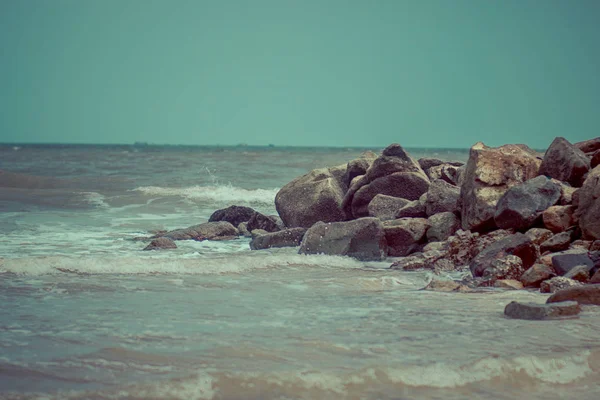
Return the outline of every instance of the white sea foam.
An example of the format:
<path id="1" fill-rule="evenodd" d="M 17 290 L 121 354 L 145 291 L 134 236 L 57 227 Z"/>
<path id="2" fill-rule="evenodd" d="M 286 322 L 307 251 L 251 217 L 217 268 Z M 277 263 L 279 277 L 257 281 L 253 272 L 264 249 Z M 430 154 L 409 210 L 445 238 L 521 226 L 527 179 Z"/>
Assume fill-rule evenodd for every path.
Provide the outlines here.
<path id="1" fill-rule="evenodd" d="M 279 190 L 278 188 L 268 189 L 246 189 L 228 185 L 219 185 L 217 186 L 196 186 L 180 188 L 174 188 L 151 186 L 139 187 L 133 190 L 152 196 L 179 196 L 191 200 L 196 200 L 212 202 L 219 204 L 229 203 L 234 204 L 250 204 L 267 205 L 272 206 L 274 203 L 275 196 Z"/>

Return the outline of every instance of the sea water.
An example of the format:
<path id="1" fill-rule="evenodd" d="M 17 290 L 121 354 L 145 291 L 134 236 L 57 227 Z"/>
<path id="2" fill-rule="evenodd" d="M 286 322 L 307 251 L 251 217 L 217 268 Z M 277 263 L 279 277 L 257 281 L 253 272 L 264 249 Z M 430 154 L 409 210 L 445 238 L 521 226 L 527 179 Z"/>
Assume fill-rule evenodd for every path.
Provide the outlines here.
<path id="1" fill-rule="evenodd" d="M 429 399 L 600 398 L 600 310 L 587 306 L 579 317 L 555 321 L 529 321 L 505 319 L 502 309 L 512 300 L 543 302 L 548 297 L 534 291 L 491 290 L 479 293 L 439 293 L 420 290 L 432 279 L 432 273 L 389 270 L 390 261 L 365 263 L 350 258 L 321 255 L 299 255 L 296 248 L 250 251 L 248 238 L 215 242 L 178 241 L 176 250 L 143 252 L 146 242 L 133 239 L 158 231 L 181 228 L 207 221 L 213 211 L 232 205 L 246 205 L 266 214 L 275 214 L 274 199 L 279 187 L 314 168 L 344 164 L 368 149 L 247 147 L 0 145 L 0 282 L 0 399 Z M 426 156 L 466 161 L 467 150 L 409 149 L 415 158 Z"/>

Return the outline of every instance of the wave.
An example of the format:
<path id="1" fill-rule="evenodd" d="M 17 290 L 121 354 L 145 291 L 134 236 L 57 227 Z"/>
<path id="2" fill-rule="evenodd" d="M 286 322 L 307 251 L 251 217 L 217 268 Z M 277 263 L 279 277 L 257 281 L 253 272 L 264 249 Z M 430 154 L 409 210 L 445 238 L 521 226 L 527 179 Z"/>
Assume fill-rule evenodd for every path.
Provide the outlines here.
<path id="1" fill-rule="evenodd" d="M 139 187 L 132 190 L 151 196 L 177 196 L 196 201 L 206 201 L 219 203 L 242 204 L 273 205 L 276 194 L 279 190 L 278 188 L 270 189 L 246 189 L 228 185 L 220 185 L 216 186 L 196 186 L 180 188 L 175 188 L 152 186 Z"/>

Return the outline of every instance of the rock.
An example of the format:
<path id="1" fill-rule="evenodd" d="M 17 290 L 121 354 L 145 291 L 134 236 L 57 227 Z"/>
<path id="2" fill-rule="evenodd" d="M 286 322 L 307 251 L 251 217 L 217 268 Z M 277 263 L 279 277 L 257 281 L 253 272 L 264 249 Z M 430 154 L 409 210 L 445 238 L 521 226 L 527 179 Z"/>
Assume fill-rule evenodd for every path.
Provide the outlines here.
<path id="1" fill-rule="evenodd" d="M 509 255 L 515 255 L 522 260 L 524 270 L 530 267 L 535 263 L 538 255 L 536 247 L 531 240 L 525 235 L 521 233 L 517 233 L 496 241 L 485 248 L 471 261 L 470 266 L 471 271 L 474 277 L 478 277 L 483 276 L 485 270 L 493 266 L 492 264 L 495 260 L 504 258 Z"/>
<path id="2" fill-rule="evenodd" d="M 535 151 L 521 145 L 507 145 L 496 148 L 487 147 L 481 143 L 477 143 L 471 149 L 464 176 L 464 182 L 461 187 L 462 225 L 463 230 L 484 231 L 495 228 L 494 216 L 497 202 L 510 187 L 528 180 L 538 175 L 540 162 Z"/>
<path id="3" fill-rule="evenodd" d="M 590 168 L 590 161 L 583 152 L 565 139 L 561 137 L 556 137 L 545 153 L 544 158 L 540 167 L 539 174 L 548 176 L 570 184 L 575 187 L 579 187 L 582 185 L 584 176 Z"/>
<path id="4" fill-rule="evenodd" d="M 580 266 L 576 266 L 567 272 L 564 276 L 566 278 L 572 279 L 580 282 L 585 283 L 589 281 L 590 277 L 590 269 L 587 267 L 583 265 L 578 265 Z"/>
<path id="5" fill-rule="evenodd" d="M 592 156 L 590 162 L 590 167 L 593 168 L 598 167 L 596 166 L 600 165 L 600 150 L 597 150 Z"/>
<path id="6" fill-rule="evenodd" d="M 410 201 L 405 199 L 379 194 L 377 194 L 371 201 L 368 206 L 368 210 L 369 216 L 376 217 L 382 220 L 390 220 L 395 219 L 395 216 L 398 211 L 409 203 Z"/>
<path id="7" fill-rule="evenodd" d="M 269 234 L 270 232 L 260 229 L 256 229 L 251 231 L 251 238 L 254 239 L 258 237 L 259 236 Z M 292 227 L 291 229 L 293 229 Z"/>
<path id="8" fill-rule="evenodd" d="M 509 317 L 514 319 L 537 320 L 553 319 L 577 315 L 581 312 L 581 308 L 577 302 L 568 301 L 550 304 L 524 303 L 514 301 L 505 306 L 504 314 Z"/>
<path id="9" fill-rule="evenodd" d="M 450 260 L 445 258 L 441 258 L 434 261 L 433 266 L 434 271 L 437 275 L 443 272 L 448 272 L 455 271 L 458 269 L 456 265 Z"/>
<path id="10" fill-rule="evenodd" d="M 494 284 L 494 287 L 512 290 L 519 290 L 523 289 L 523 285 L 520 281 L 512 279 L 499 279 L 501 280 L 497 280 Z"/>
<path id="11" fill-rule="evenodd" d="M 419 200 L 415 200 L 410 202 L 405 206 L 398 211 L 395 216 L 397 218 L 426 218 L 427 216 L 425 207 L 425 203 Z"/>
<path id="12" fill-rule="evenodd" d="M 531 239 L 534 244 L 539 245 L 547 240 L 551 237 L 553 236 L 553 234 L 550 230 L 542 228 L 531 228 L 524 234 Z"/>
<path id="13" fill-rule="evenodd" d="M 423 250 L 422 250 L 424 253 L 430 251 L 445 251 L 447 247 L 448 244 L 446 242 L 438 241 L 433 241 L 435 242 L 426 243 L 428 244 L 424 245 Z"/>
<path id="14" fill-rule="evenodd" d="M 353 195 L 351 203 L 351 209 L 352 215 L 356 218 L 363 217 L 368 215 L 368 205 L 375 196 L 379 194 L 402 198 L 409 200 L 416 200 L 424 193 L 426 193 L 429 187 L 429 181 L 424 173 L 410 172 L 398 172 L 380 177 L 363 186 Z"/>
<path id="15" fill-rule="evenodd" d="M 545 281 L 540 284 L 540 293 L 554 293 L 564 289 L 572 287 L 581 285 L 581 283 L 572 279 L 566 278 L 561 276 L 557 276 Z"/>
<path id="16" fill-rule="evenodd" d="M 491 265 L 484 270 L 482 276 L 488 284 L 493 284 L 498 280 L 504 280 L 508 279 L 511 280 L 520 278 L 524 271 L 523 262 L 519 257 L 512 255 L 508 255 L 501 258 L 496 259 L 492 261 Z"/>
<path id="17" fill-rule="evenodd" d="M 552 264 L 554 269 L 558 275 L 563 276 L 572 269 L 577 266 L 581 265 L 585 266 L 590 270 L 595 266 L 592 260 L 589 256 L 587 251 L 583 250 L 568 250 L 563 252 L 557 253 L 552 255 Z"/>
<path id="18" fill-rule="evenodd" d="M 445 241 L 459 229 L 460 229 L 460 219 L 456 215 L 451 212 L 443 212 L 430 216 L 428 219 L 427 239 L 431 242 L 440 241 Z"/>
<path id="19" fill-rule="evenodd" d="M 459 176 L 461 168 L 459 167 L 446 164 L 442 164 L 444 165 L 435 166 L 424 171 L 431 181 L 438 179 L 442 180 L 452 185 L 457 186 L 459 181 Z"/>
<path id="20" fill-rule="evenodd" d="M 590 251 L 600 251 L 600 240 L 597 240 L 593 241 L 590 247 Z"/>
<path id="21" fill-rule="evenodd" d="M 434 278 L 430 281 L 428 285 L 421 290 L 444 292 L 465 291 L 464 289 L 468 289 L 466 286 L 458 282 L 451 280 L 443 280 Z"/>
<path id="22" fill-rule="evenodd" d="M 446 163 L 445 161 L 439 159 L 433 158 L 423 157 L 425 158 L 421 158 L 417 161 L 419 165 L 422 169 L 424 171 L 426 171 L 431 168 L 434 167 L 442 165 Z"/>
<path id="23" fill-rule="evenodd" d="M 439 213 L 446 212 L 451 212 L 453 213 L 458 211 L 458 202 L 460 195 L 460 188 L 457 187 L 450 184 L 445 181 L 439 179 L 432 181 L 427 192 L 427 198 L 425 203 L 426 213 L 429 216 Z"/>
<path id="24" fill-rule="evenodd" d="M 351 161 L 347 164 L 345 173 L 343 179 L 344 185 L 348 188 L 351 184 L 352 180 L 358 176 L 364 175 L 369 168 L 377 157 L 377 155 L 370 151 L 366 151 L 368 152 L 363 153 L 359 158 Z"/>
<path id="25" fill-rule="evenodd" d="M 264 234 L 256 236 L 250 243 L 250 248 L 253 250 L 284 247 L 293 247 L 300 246 L 303 237 L 307 230 L 306 228 L 289 228 L 291 229 L 282 230 L 277 232 Z"/>
<path id="26" fill-rule="evenodd" d="M 151 241 L 151 243 L 146 246 L 143 250 L 154 250 L 169 249 L 173 249 L 177 248 L 177 247 L 173 240 L 170 239 L 165 237 L 160 237 Z"/>
<path id="27" fill-rule="evenodd" d="M 275 218 L 270 217 L 257 212 L 252 216 L 252 217 L 247 223 L 247 230 L 252 231 L 258 229 L 264 230 L 268 232 L 276 232 L 280 230 L 280 229 Z"/>
<path id="28" fill-rule="evenodd" d="M 559 181 L 555 181 L 555 183 L 559 182 L 560 183 L 561 191 L 561 197 L 559 200 L 558 205 L 571 205 L 573 201 L 573 195 L 578 189 L 570 186 L 564 183 Z"/>
<path id="29" fill-rule="evenodd" d="M 565 231 L 577 224 L 575 214 L 575 207 L 571 205 L 566 206 L 552 206 L 543 212 L 543 220 L 544 226 L 553 232 L 557 233 Z"/>
<path id="30" fill-rule="evenodd" d="M 406 256 L 413 252 L 417 251 L 424 240 L 426 232 L 429 226 L 427 220 L 423 218 L 402 218 L 383 222 L 383 227 L 388 247 L 388 254 L 391 256 Z"/>
<path id="31" fill-rule="evenodd" d="M 596 240 L 600 238 L 600 166 L 596 166 L 589 174 L 579 192 L 579 198 L 576 216 L 579 220 L 579 227 L 581 228 L 584 239 Z"/>
<path id="32" fill-rule="evenodd" d="M 540 251 L 543 253 L 547 251 L 556 252 L 568 249 L 571 241 L 571 232 L 561 232 L 561 233 L 554 235 L 549 239 L 544 242 L 540 245 Z"/>
<path id="33" fill-rule="evenodd" d="M 436 267 L 433 265 L 443 257 L 443 253 L 435 251 L 431 251 L 426 253 L 415 253 L 411 255 L 401 258 L 390 266 L 391 269 L 400 269 L 404 270 L 409 271 L 420 269 L 433 269 Z"/>
<path id="34" fill-rule="evenodd" d="M 595 272 L 595 273 L 591 278 L 589 282 L 589 283 L 594 284 L 599 284 L 600 282 L 600 270 L 599 270 Z"/>
<path id="35" fill-rule="evenodd" d="M 559 291 L 555 293 L 546 300 L 548 304 L 566 301 L 574 301 L 580 304 L 591 305 L 600 305 L 600 284 L 593 284 L 591 285 L 583 285 L 567 288 Z"/>
<path id="36" fill-rule="evenodd" d="M 209 222 L 192 226 L 187 228 L 167 232 L 162 236 L 174 240 L 196 240 L 200 241 L 205 240 L 213 240 L 216 238 L 224 236 L 237 236 L 239 233 L 237 229 L 231 224 L 225 221 L 220 221 L 216 222 Z"/>
<path id="37" fill-rule="evenodd" d="M 424 178 L 428 180 L 424 172 L 416 161 L 398 144 L 392 144 L 382 151 L 382 155 L 376 159 L 366 173 L 365 176 L 368 182 L 372 182 L 377 179 L 392 174 L 402 172 L 402 173 L 411 172 L 421 174 Z"/>
<path id="38" fill-rule="evenodd" d="M 600 137 L 580 142 L 574 144 L 574 146 L 580 150 L 585 153 L 589 153 L 594 152 L 598 150 L 600 150 Z"/>
<path id="39" fill-rule="evenodd" d="M 287 229 L 287 228 L 283 222 L 283 220 L 277 215 L 268 215 L 268 218 L 272 220 L 276 225 L 279 229 L 277 230 L 282 230 Z"/>
<path id="40" fill-rule="evenodd" d="M 498 201 L 494 217 L 494 221 L 499 228 L 506 229 L 525 230 L 533 226 L 541 217 L 543 212 L 549 207 L 557 203 L 561 195 L 560 188 L 550 180 L 544 176 L 540 176 L 517 185 L 513 186 L 506 191 Z"/>
<path id="41" fill-rule="evenodd" d="M 542 264 L 535 264 L 525 271 L 520 278 L 520 282 L 521 281 L 525 287 L 539 287 L 542 282 L 552 278 L 556 275 L 555 271 L 550 267 L 546 265 Z"/>
<path id="42" fill-rule="evenodd" d="M 241 236 L 242 235 L 245 237 L 251 237 L 251 234 L 247 227 L 247 222 L 241 222 L 237 227 L 238 230 Z"/>
<path id="43" fill-rule="evenodd" d="M 346 222 L 323 223 L 319 222 L 308 229 L 302 241 L 299 253 L 304 254 L 316 254 L 343 255 L 353 257 L 359 260 L 366 261 L 375 261 L 384 259 L 387 253 L 387 246 L 384 229 L 380 219 L 368 217 Z"/>
<path id="44" fill-rule="evenodd" d="M 255 213 L 255 210 L 249 207 L 241 206 L 236 206 L 234 205 L 229 207 L 215 211 L 209 218 L 209 222 L 225 221 L 230 223 L 234 226 L 238 226 L 240 223 L 249 221 Z"/>
<path id="45" fill-rule="evenodd" d="M 308 228 L 318 221 L 326 222 L 343 221 L 347 218 L 342 206 L 344 191 L 337 179 L 328 169 L 316 169 L 286 184 L 277 194 L 275 200 L 275 206 L 286 227 L 301 227 Z"/>
<path id="46" fill-rule="evenodd" d="M 573 249 L 579 249 L 590 250 L 592 243 L 592 241 L 586 240 L 575 240 L 570 244 L 570 248 Z"/>

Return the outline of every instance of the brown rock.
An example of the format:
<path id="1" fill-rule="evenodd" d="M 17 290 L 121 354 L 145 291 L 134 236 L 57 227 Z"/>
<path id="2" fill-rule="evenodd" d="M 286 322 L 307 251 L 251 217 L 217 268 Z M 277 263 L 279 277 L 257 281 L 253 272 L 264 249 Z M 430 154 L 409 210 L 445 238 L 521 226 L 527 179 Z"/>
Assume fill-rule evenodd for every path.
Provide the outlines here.
<path id="1" fill-rule="evenodd" d="M 564 276 L 566 278 L 572 279 L 580 282 L 585 283 L 589 281 L 590 277 L 590 269 L 584 265 L 580 265 L 573 268 L 567 272 Z"/>
<path id="2" fill-rule="evenodd" d="M 568 205 L 572 204 L 573 200 L 573 195 L 578 189 L 570 186 L 564 183 L 564 182 L 557 181 L 555 182 L 560 182 L 561 190 L 561 197 L 559 200 L 558 204 L 561 205 Z"/>
<path id="3" fill-rule="evenodd" d="M 251 237 L 251 234 L 247 227 L 247 222 L 241 222 L 237 227 L 238 230 L 240 234 L 241 235 L 245 237 Z"/>
<path id="4" fill-rule="evenodd" d="M 382 220 L 392 220 L 396 218 L 395 216 L 398 211 L 409 203 L 411 201 L 404 199 L 400 198 L 381 194 L 377 194 L 371 201 L 368 205 L 368 210 L 369 216 L 378 218 Z"/>
<path id="5" fill-rule="evenodd" d="M 554 293 L 564 289 L 581 285 L 581 283 L 572 279 L 566 278 L 561 276 L 557 276 L 545 281 L 541 283 L 540 288 L 540 293 Z"/>
<path id="6" fill-rule="evenodd" d="M 400 269 L 410 271 L 420 269 L 435 269 L 434 263 L 443 257 L 442 253 L 435 251 L 431 251 L 427 253 L 417 253 L 401 258 L 390 266 L 391 269 Z"/>
<path id="7" fill-rule="evenodd" d="M 403 218 L 384 222 L 383 227 L 388 245 L 388 254 L 391 256 L 406 256 L 420 249 L 421 245 L 424 241 L 426 232 L 429 226 L 427 220 L 422 218 Z"/>
<path id="8" fill-rule="evenodd" d="M 513 279 L 500 279 L 502 280 L 498 280 L 494 283 L 494 287 L 506 289 L 511 290 L 519 290 L 523 289 L 523 284 L 517 280 Z"/>
<path id="9" fill-rule="evenodd" d="M 590 168 L 590 161 L 584 153 L 565 139 L 561 137 L 556 137 L 546 152 L 539 171 L 539 175 L 545 175 L 568 183 L 575 187 L 580 187 L 583 182 L 584 176 Z"/>
<path id="10" fill-rule="evenodd" d="M 515 280 L 521 277 L 524 271 L 522 260 L 518 257 L 513 255 L 506 255 L 508 256 L 493 260 L 490 266 L 484 270 L 482 276 L 488 284 L 492 284 L 498 280 Z"/>
<path id="11" fill-rule="evenodd" d="M 153 240 L 152 240 L 150 244 L 143 249 L 144 250 L 154 250 L 169 249 L 173 249 L 177 248 L 177 247 L 173 240 L 170 239 L 165 237 L 161 237 Z"/>
<path id="12" fill-rule="evenodd" d="M 575 207 L 571 205 L 567 206 L 552 206 L 543 212 L 543 220 L 545 227 L 555 233 L 563 232 L 576 225 L 577 224 L 575 214 Z"/>
<path id="13" fill-rule="evenodd" d="M 576 143 L 573 145 L 576 147 L 580 150 L 585 153 L 589 153 L 594 152 L 598 150 L 600 150 L 600 137 Z"/>
<path id="14" fill-rule="evenodd" d="M 595 272 L 595 273 L 591 278 L 589 282 L 589 283 L 594 284 L 600 284 L 600 270 L 599 270 Z"/>
<path id="15" fill-rule="evenodd" d="M 434 180 L 439 179 L 453 185 L 457 185 L 459 180 L 459 176 L 461 169 L 460 167 L 447 164 L 437 165 L 426 170 L 425 171 L 430 180 Z"/>
<path id="16" fill-rule="evenodd" d="M 542 282 L 552 278 L 557 275 L 552 268 L 546 265 L 542 264 L 535 264 L 525 271 L 520 278 L 520 282 L 521 281 L 525 287 L 539 287 Z"/>
<path id="17" fill-rule="evenodd" d="M 547 251 L 552 252 L 556 252 L 568 249 L 570 245 L 571 241 L 571 232 L 561 232 L 553 236 L 544 242 L 540 246 L 540 251 L 543 253 Z"/>
<path id="18" fill-rule="evenodd" d="M 553 236 L 553 234 L 550 230 L 542 228 L 531 228 L 524 234 L 531 239 L 534 244 L 539 245 L 547 240 L 551 237 Z"/>
<path id="19" fill-rule="evenodd" d="M 231 223 L 224 221 L 217 222 L 209 222 L 192 226 L 184 229 L 180 229 L 167 232 L 162 236 L 174 240 L 195 240 L 199 241 L 206 240 L 213 240 L 219 237 L 236 236 L 240 233 L 238 231 Z"/>
<path id="20" fill-rule="evenodd" d="M 260 229 L 264 230 L 268 232 L 276 232 L 280 230 L 280 228 L 275 218 L 261 214 L 261 213 L 256 212 L 247 223 L 247 228 L 250 232 L 256 229 Z"/>
<path id="21" fill-rule="evenodd" d="M 553 319 L 577 315 L 582 310 L 577 302 L 568 301 L 550 304 L 524 303 L 513 301 L 506 306 L 504 312 L 506 316 L 516 319 L 537 320 Z"/>
<path id="22" fill-rule="evenodd" d="M 590 250 L 592 243 L 592 241 L 587 240 L 583 240 L 579 239 L 572 242 L 570 246 L 571 249 L 581 249 Z"/>
<path id="23" fill-rule="evenodd" d="M 509 255 L 514 255 L 518 257 L 522 260 L 524 269 L 528 268 L 534 264 L 538 255 L 538 251 L 532 241 L 525 235 L 521 233 L 517 233 L 496 241 L 485 248 L 471 261 L 470 266 L 471 271 L 474 277 L 478 277 L 483 276 L 485 270 L 491 267 L 493 262 L 498 259 L 501 259 Z M 520 278 L 520 274 L 514 278 Z"/>
<path id="24" fill-rule="evenodd" d="M 427 217 L 425 205 L 425 201 L 418 200 L 412 201 L 398 211 L 395 216 L 397 218 L 425 218 Z"/>
<path id="25" fill-rule="evenodd" d="M 594 168 L 600 165 L 600 150 L 597 150 L 592 156 L 590 162 L 591 169 L 592 168 Z"/>
<path id="26" fill-rule="evenodd" d="M 582 231 L 584 239 L 596 240 L 600 238 L 600 166 L 597 166 L 589 173 L 581 189 L 578 191 L 579 197 L 578 207 L 576 212 L 576 216 L 579 220 L 579 225 Z"/>
<path id="27" fill-rule="evenodd" d="M 591 285 L 581 285 L 564 289 L 555 293 L 547 299 L 547 303 L 555 303 L 565 301 L 575 301 L 580 304 L 593 305 L 600 305 L 600 284 L 593 284 Z"/>
<path id="28" fill-rule="evenodd" d="M 234 205 L 227 208 L 218 210 L 213 213 L 209 218 L 209 222 L 225 221 L 230 223 L 234 226 L 238 226 L 240 223 L 249 221 L 255 213 L 256 211 L 249 207 L 241 206 L 236 206 Z"/>

